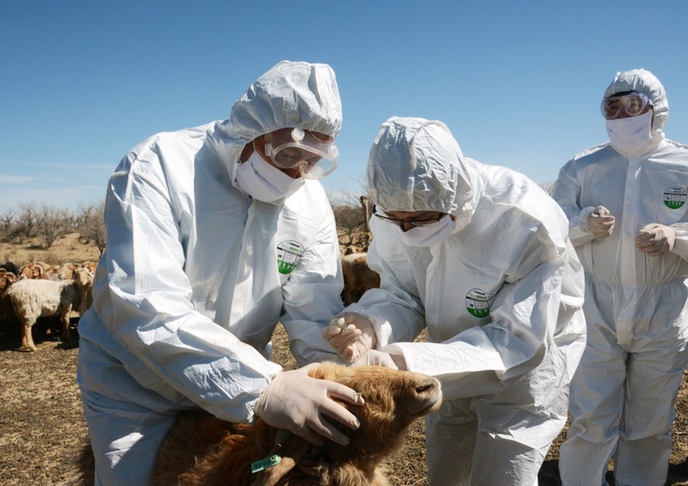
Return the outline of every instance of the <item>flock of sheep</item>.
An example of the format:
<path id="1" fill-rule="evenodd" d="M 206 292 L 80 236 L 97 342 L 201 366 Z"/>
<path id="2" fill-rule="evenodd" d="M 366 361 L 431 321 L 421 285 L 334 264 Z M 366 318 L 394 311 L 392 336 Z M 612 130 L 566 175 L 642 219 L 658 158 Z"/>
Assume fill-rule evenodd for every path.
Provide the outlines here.
<path id="1" fill-rule="evenodd" d="M 61 340 L 68 341 L 72 338 L 69 327 L 72 313 L 76 312 L 80 315 L 89 307 L 92 301 L 91 292 L 95 267 L 95 263 L 77 264 L 67 264 L 60 266 L 31 262 L 20 268 L 11 261 L 0 265 L 0 335 L 4 339 L 11 340 L 16 337 L 21 337 L 21 350 L 36 351 L 32 333 L 34 326 L 41 317 L 47 324 L 51 333 L 60 335 Z"/>
<path id="2" fill-rule="evenodd" d="M 209 484 L 312 485 L 389 485 L 383 460 L 400 447 L 407 428 L 412 421 L 436 409 L 441 401 L 441 390 L 437 381 L 425 375 L 376 367 L 347 367 L 324 363 L 316 372 L 318 377 L 338 381 L 361 392 L 366 400 L 365 406 L 350 410 L 361 420 L 361 428 L 350 437 L 352 444 L 344 448 L 331 444 L 327 447 L 314 447 L 294 435 L 284 441 L 281 464 L 254 475 L 246 471 L 244 465 L 275 453 L 276 430 L 261 422 L 250 426 L 225 423 L 199 411 L 181 416 L 161 448 L 156 466 L 156 484 L 205 485 Z M 10 262 L 0 265 L 0 335 L 4 338 L 21 337 L 21 350 L 36 351 L 32 335 L 37 322 L 48 326 L 49 330 L 65 341 L 72 340 L 70 322 L 74 312 L 80 316 L 92 303 L 91 291 L 95 269 L 95 263 L 55 266 L 42 263 L 29 263 L 20 268 Z M 345 287 L 342 297 L 345 304 L 355 301 L 369 288 L 379 286 L 379 276 L 366 267 L 365 252 L 342 256 Z M 80 463 L 83 484 L 92 484 L 92 458 L 89 444 L 85 444 Z"/>
<path id="3" fill-rule="evenodd" d="M 72 313 L 82 315 L 92 302 L 91 292 L 96 263 L 75 264 L 69 263 L 59 266 L 36 262 L 27 263 L 20 268 L 10 261 L 0 265 L 0 337 L 9 340 L 15 337 L 21 337 L 21 350 L 36 351 L 31 331 L 39 318 L 46 318 L 52 332 L 60 335 L 62 339 L 69 340 L 70 336 L 69 326 Z M 341 297 L 345 305 L 356 302 L 367 289 L 379 286 L 379 275 L 369 269 L 366 262 L 366 254 L 361 252 L 342 255 L 342 268 L 345 286 Z"/>

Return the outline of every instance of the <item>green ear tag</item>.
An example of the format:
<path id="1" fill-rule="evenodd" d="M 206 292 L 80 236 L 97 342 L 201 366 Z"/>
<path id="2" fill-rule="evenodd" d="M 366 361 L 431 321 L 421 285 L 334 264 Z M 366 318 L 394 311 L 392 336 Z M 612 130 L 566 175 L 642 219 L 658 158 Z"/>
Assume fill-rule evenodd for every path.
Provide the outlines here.
<path id="1" fill-rule="evenodd" d="M 255 462 L 251 464 L 251 472 L 255 473 L 259 472 L 276 465 L 281 461 L 281 456 L 277 455 L 271 455 L 271 456 Z"/>

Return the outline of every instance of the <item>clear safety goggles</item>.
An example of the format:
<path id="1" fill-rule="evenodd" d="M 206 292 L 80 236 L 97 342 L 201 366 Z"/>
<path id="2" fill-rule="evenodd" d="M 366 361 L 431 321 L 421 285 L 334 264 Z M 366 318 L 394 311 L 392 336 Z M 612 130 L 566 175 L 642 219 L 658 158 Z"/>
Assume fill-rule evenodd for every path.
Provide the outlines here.
<path id="1" fill-rule="evenodd" d="M 298 128 L 287 128 L 277 130 L 266 135 L 265 153 L 272 161 L 275 166 L 282 169 L 300 168 L 304 178 L 317 179 L 324 177 L 335 170 L 338 151 L 332 138 Z"/>
<path id="2" fill-rule="evenodd" d="M 646 109 L 648 105 L 651 106 L 651 100 L 645 94 L 636 92 L 628 92 L 614 95 L 604 99 L 601 104 L 601 111 L 604 117 L 609 120 L 618 118 L 622 110 L 629 116 L 636 116 L 640 114 Z"/>

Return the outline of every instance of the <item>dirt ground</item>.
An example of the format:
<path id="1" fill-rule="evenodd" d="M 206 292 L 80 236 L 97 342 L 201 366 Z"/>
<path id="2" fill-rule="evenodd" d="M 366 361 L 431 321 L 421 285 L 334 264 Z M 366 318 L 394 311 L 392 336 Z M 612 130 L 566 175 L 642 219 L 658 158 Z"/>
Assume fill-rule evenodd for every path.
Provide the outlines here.
<path id="1" fill-rule="evenodd" d="M 75 460 L 79 449 L 86 439 L 87 431 L 82 411 L 79 390 L 75 381 L 78 353 L 78 343 L 65 346 L 58 340 L 48 335 L 36 340 L 38 351 L 34 353 L 17 351 L 17 342 L 0 342 L 0 387 L 2 395 L 0 402 L 0 484 L 4 486 L 22 485 L 73 485 L 78 476 Z M 427 486 L 423 422 L 419 419 L 410 426 L 403 448 L 390 458 L 391 483 L 396 486 Z M 685 460 L 688 455 L 688 375 L 686 375 L 676 404 L 677 415 L 672 431 L 674 447 L 670 461 L 668 486 L 688 485 L 688 465 Z M 557 470 L 558 446 L 565 435 L 565 430 L 552 447 L 540 474 L 540 486 L 560 486 Z M 287 368 L 296 366 L 288 350 L 283 329 L 279 326 L 273 339 L 274 351 L 273 359 Z M 76 255 L 80 250 L 72 239 L 65 239 L 63 243 Z M 0 253 L 6 259 L 14 253 L 12 249 L 0 247 Z M 44 255 L 32 256 L 37 260 L 47 260 Z M 59 241 L 54 253 L 60 255 Z M 92 253 L 81 261 L 93 259 Z M 70 257 L 69 261 L 77 261 L 77 257 Z"/>
<path id="2" fill-rule="evenodd" d="M 22 485 L 71 485 L 77 480 L 78 473 L 74 460 L 87 433 L 78 390 L 75 380 L 78 352 L 78 345 L 66 346 L 47 335 L 42 341 L 37 341 L 38 351 L 34 353 L 17 351 L 15 343 L 3 343 L 0 347 L 0 386 L 2 390 L 0 405 L 0 484 L 5 486 Z M 410 428 L 403 447 L 390 460 L 392 484 L 399 486 L 427 486 L 424 446 L 424 430 L 422 420 L 417 420 Z M 677 418 L 673 427 L 674 449 L 670 462 L 668 485 L 688 485 L 688 468 L 685 459 L 688 454 L 688 388 L 683 386 L 677 404 Z M 540 475 L 540 486 L 560 485 L 556 468 L 558 455 L 558 442 L 552 448 Z M 274 339 L 275 353 L 273 359 L 288 368 L 294 368 L 294 362 L 289 353 L 283 329 L 279 327 Z"/>

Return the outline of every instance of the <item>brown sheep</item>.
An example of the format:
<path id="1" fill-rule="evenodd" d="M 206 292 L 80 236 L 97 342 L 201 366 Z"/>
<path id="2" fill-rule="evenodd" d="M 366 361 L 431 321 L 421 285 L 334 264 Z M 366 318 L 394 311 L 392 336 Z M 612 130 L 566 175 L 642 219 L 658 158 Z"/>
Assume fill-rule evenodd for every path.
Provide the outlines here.
<path id="1" fill-rule="evenodd" d="M 343 277 L 344 279 L 344 289 L 342 293 L 342 302 L 346 305 L 357 302 L 366 291 L 372 288 L 376 288 L 380 286 L 380 275 L 368 267 L 366 253 L 352 253 L 341 257 Z"/>
<path id="2" fill-rule="evenodd" d="M 365 406 L 344 405 L 360 419 L 361 427 L 355 431 L 342 427 L 351 440 L 349 445 L 341 446 L 329 441 L 322 446 L 314 446 L 299 437 L 271 427 L 260 419 L 253 425 L 227 423 L 201 411 L 186 412 L 181 414 L 161 445 L 155 463 L 150 484 L 154 486 L 178 485 L 183 486 L 296 486 L 389 486 L 383 460 L 400 447 L 406 430 L 413 420 L 438 409 L 441 402 L 441 389 L 438 381 L 426 375 L 374 366 L 348 367 L 332 363 L 323 363 L 309 373 L 314 377 L 336 381 L 359 391 L 365 400 Z M 87 470 L 92 461 L 92 453 L 88 446 L 80 458 L 82 467 L 86 469 L 82 484 L 93 484 L 92 470 Z M 274 466 L 252 473 L 253 464 L 277 456 L 282 459 Z"/>
<path id="3" fill-rule="evenodd" d="M 76 271 L 80 266 L 76 264 L 70 263 L 65 263 L 55 269 L 54 275 L 56 275 L 56 278 L 60 280 L 69 280 L 73 279 Z"/>
<path id="4" fill-rule="evenodd" d="M 21 268 L 20 275 L 21 277 L 29 279 L 42 279 L 45 272 L 44 268 L 40 264 L 34 263 L 28 263 Z"/>
<path id="5" fill-rule="evenodd" d="M 87 262 L 83 264 L 83 267 L 87 269 L 92 273 L 95 274 L 98 263 L 96 262 Z"/>
<path id="6" fill-rule="evenodd" d="M 33 351 L 37 349 L 34 343 L 32 335 L 32 328 L 39 317 L 56 316 L 60 319 L 62 336 L 64 340 L 69 340 L 69 323 L 72 310 L 78 310 L 81 316 L 91 303 L 92 274 L 84 269 L 79 269 L 72 280 L 56 281 L 44 279 L 22 279 L 13 284 L 7 292 L 7 297 L 11 303 L 17 318 L 20 322 L 22 341 L 21 345 L 23 349 Z"/>
<path id="7" fill-rule="evenodd" d="M 9 289 L 12 284 L 17 281 L 17 275 L 10 271 L 0 270 L 0 295 L 5 295 Z"/>

